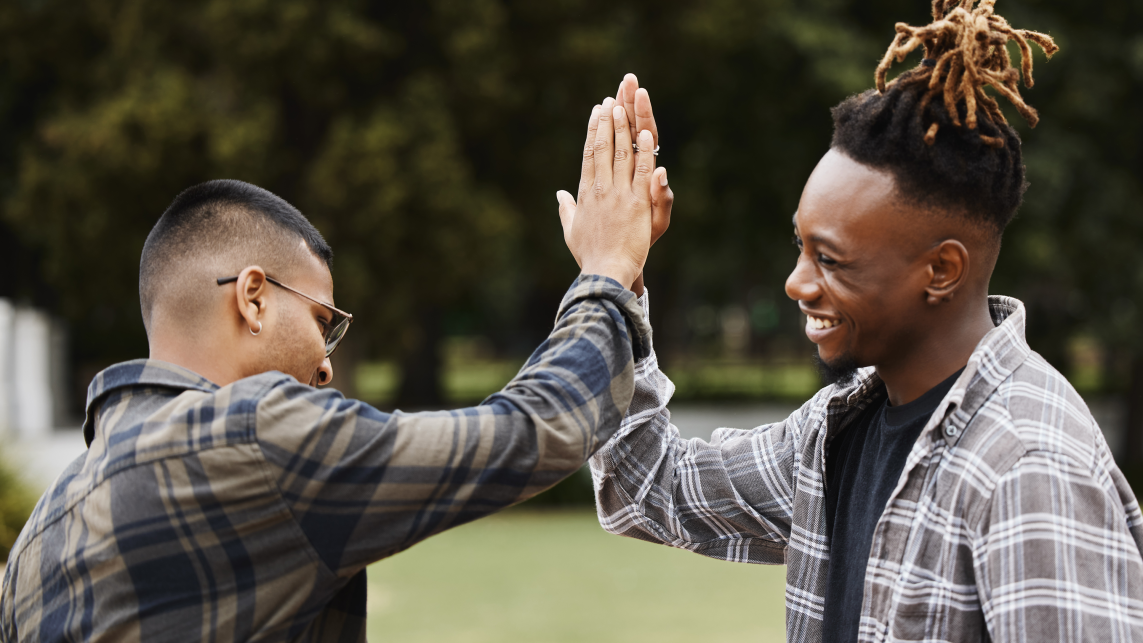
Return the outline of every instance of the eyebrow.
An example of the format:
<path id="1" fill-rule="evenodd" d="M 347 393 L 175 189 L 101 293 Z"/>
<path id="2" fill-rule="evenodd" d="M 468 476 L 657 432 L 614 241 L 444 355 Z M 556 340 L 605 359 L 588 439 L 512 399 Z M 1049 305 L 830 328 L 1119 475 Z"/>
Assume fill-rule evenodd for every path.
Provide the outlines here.
<path id="1" fill-rule="evenodd" d="M 824 246 L 833 251 L 840 254 L 844 252 L 836 244 L 829 240 L 818 235 L 811 235 L 807 238 L 812 242 Z M 792 217 L 792 223 L 795 227 L 795 231 L 797 234 L 797 213 L 796 211 Z"/>

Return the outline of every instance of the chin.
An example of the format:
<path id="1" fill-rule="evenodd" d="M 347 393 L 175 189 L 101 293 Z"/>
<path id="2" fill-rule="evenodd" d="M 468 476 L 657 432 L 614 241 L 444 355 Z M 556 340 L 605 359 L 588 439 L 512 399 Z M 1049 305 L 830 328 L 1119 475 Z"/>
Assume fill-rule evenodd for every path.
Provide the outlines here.
<path id="1" fill-rule="evenodd" d="M 838 355 L 823 356 L 820 348 L 815 357 L 815 364 L 823 381 L 828 385 L 834 384 L 844 387 L 854 382 L 859 366 L 858 362 L 849 352 Z"/>

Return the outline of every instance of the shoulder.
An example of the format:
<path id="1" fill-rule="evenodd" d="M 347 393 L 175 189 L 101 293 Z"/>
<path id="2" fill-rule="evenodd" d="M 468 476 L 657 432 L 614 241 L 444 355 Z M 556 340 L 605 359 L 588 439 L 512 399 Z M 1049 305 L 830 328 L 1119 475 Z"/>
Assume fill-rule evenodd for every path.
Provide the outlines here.
<path id="1" fill-rule="evenodd" d="M 323 440 L 338 433 L 344 436 L 370 435 L 377 429 L 389 423 L 393 415 L 381 411 L 364 402 L 346 397 L 338 390 L 330 388 L 317 388 L 300 383 L 290 376 L 274 372 L 242 380 L 243 392 L 254 403 L 252 416 L 256 438 L 265 446 L 270 443 L 287 448 L 298 448 L 316 432 L 326 434 Z"/>
<path id="2" fill-rule="evenodd" d="M 1018 477 L 1031 469 L 1062 474 L 1075 471 L 1090 479 L 1105 477 L 1114 464 L 1100 429 L 1083 399 L 1065 377 L 1038 354 L 1033 352 L 997 386 L 973 416 L 963 437 L 955 446 L 974 461 L 976 472 L 996 483 L 1003 477 Z"/>
<path id="3" fill-rule="evenodd" d="M 1102 434 L 1087 405 L 1067 379 L 1038 354 L 1033 352 L 998 388 L 987 406 L 1004 410 L 1001 423 L 1008 430 L 1014 433 L 1026 452 L 1044 452 L 1065 455 L 1086 464 L 1094 462 L 1100 450 L 1107 447 Z"/>

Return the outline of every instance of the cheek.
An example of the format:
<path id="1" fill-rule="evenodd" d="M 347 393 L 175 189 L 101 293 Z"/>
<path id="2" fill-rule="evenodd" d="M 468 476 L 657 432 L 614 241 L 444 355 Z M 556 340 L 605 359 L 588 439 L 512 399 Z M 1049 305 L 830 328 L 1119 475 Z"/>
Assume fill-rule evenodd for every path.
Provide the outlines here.
<path id="1" fill-rule="evenodd" d="M 851 328 L 846 338 L 850 350 L 857 348 L 854 342 L 864 344 L 888 333 L 892 334 L 895 321 L 892 305 L 885 296 L 889 294 L 884 288 L 872 283 L 843 280 L 835 277 L 827 280 L 831 298 L 837 310 Z"/>
<path id="2" fill-rule="evenodd" d="M 295 378 L 304 375 L 308 378 L 310 373 L 318 367 L 324 358 L 325 347 L 324 341 L 315 321 L 306 314 L 291 313 L 287 318 L 283 319 L 285 328 L 289 328 L 284 346 L 288 348 L 290 355 L 288 359 Z"/>

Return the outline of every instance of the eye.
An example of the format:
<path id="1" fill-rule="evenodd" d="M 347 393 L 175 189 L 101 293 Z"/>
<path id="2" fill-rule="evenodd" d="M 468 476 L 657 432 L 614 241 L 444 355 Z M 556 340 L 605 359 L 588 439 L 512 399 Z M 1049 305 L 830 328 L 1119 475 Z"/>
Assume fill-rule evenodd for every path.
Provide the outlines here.
<path id="1" fill-rule="evenodd" d="M 818 253 L 817 260 L 819 264 L 827 266 L 832 266 L 837 265 L 837 261 L 823 254 Z"/>
<path id="2" fill-rule="evenodd" d="M 803 249 L 804 245 L 802 240 L 799 236 L 795 234 L 792 238 L 792 244 L 801 251 Z"/>

